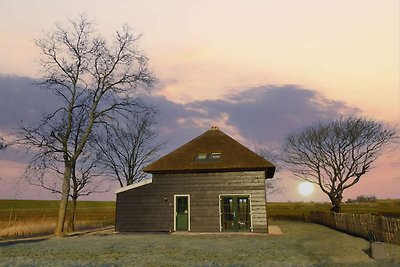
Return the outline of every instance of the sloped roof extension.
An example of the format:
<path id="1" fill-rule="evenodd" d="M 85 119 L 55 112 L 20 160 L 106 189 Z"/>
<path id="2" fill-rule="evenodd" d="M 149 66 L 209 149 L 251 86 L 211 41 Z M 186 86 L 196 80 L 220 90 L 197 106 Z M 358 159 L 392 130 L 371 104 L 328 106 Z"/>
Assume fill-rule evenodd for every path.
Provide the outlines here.
<path id="1" fill-rule="evenodd" d="M 146 179 L 142 181 L 135 183 L 132 184 L 127 186 L 121 187 L 123 188 L 116 189 L 114 193 L 118 194 L 119 193 L 132 189 L 144 186 L 152 183 L 152 179 L 150 178 L 151 179 Z"/>

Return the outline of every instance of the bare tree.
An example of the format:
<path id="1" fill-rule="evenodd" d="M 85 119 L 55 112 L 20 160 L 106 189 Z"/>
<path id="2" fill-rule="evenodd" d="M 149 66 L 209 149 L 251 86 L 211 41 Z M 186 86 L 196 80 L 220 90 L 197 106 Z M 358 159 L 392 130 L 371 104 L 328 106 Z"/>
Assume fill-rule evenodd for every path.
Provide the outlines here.
<path id="1" fill-rule="evenodd" d="M 96 153 L 92 148 L 93 135 L 87 139 L 87 144 L 75 163 L 72 168 L 72 170 L 69 196 L 72 200 L 72 209 L 70 223 L 69 222 L 70 230 L 74 231 L 75 227 L 76 207 L 78 198 L 82 196 L 87 196 L 96 193 L 105 193 L 107 190 L 100 189 L 102 172 L 96 165 L 98 161 Z M 25 176 L 30 184 L 41 187 L 53 193 L 63 194 L 60 185 L 64 172 L 64 161 L 62 155 L 51 150 L 38 150 L 32 158 L 26 170 Z M 74 119 L 75 123 L 71 133 L 71 137 L 69 141 L 69 146 L 75 151 L 78 147 L 83 132 L 82 126 L 86 124 L 88 118 L 86 113 L 83 112 L 78 114 L 74 114 Z M 62 127 L 63 122 L 53 122 L 53 128 L 57 128 Z"/>
<path id="2" fill-rule="evenodd" d="M 278 163 L 281 161 L 280 157 L 278 152 L 275 151 L 278 149 L 271 147 L 273 146 L 266 146 L 256 145 L 255 150 L 258 155 L 275 164 L 276 166 L 275 174 L 277 173 L 278 173 L 281 169 Z M 268 195 L 280 193 L 283 191 L 283 187 L 278 185 L 278 179 L 275 175 L 275 177 L 271 179 L 266 179 L 266 188 Z"/>
<path id="3" fill-rule="evenodd" d="M 285 161 L 291 168 L 296 176 L 304 180 L 317 184 L 322 191 L 328 196 L 332 204 L 332 211 L 339 212 L 343 196 L 343 192 L 357 183 L 363 175 L 367 173 L 371 168 L 373 163 L 383 151 L 384 147 L 397 139 L 397 134 L 395 129 L 391 128 L 380 122 L 364 118 L 358 118 L 350 117 L 335 120 L 330 122 L 320 123 L 306 128 L 302 131 L 298 133 L 292 134 L 286 137 L 284 145 Z"/>
<path id="4" fill-rule="evenodd" d="M 149 109 L 149 111 L 131 116 L 124 125 L 120 123 L 113 125 L 107 125 L 106 130 L 105 139 L 101 137 L 97 139 L 97 145 L 99 157 L 99 165 L 104 169 L 105 175 L 117 181 L 121 187 L 129 185 L 140 181 L 145 178 L 146 174 L 142 172 L 143 167 L 152 161 L 165 143 L 158 141 L 158 135 L 154 128 L 155 124 L 155 113 Z"/>
<path id="5" fill-rule="evenodd" d="M 20 143 L 33 147 L 43 153 L 56 153 L 63 162 L 63 179 L 61 191 L 62 193 L 55 232 L 56 235 L 61 235 L 64 229 L 71 178 L 75 164 L 83 151 L 95 125 L 101 123 L 107 123 L 115 119 L 117 114 L 131 111 L 140 104 L 137 96 L 140 88 L 151 86 L 155 80 L 147 65 L 148 59 L 137 49 L 136 45 L 140 36 L 134 36 L 126 25 L 121 31 L 117 31 L 111 44 L 96 33 L 92 23 L 87 20 L 85 16 L 80 16 L 77 20 L 69 21 L 67 28 L 57 23 L 55 29 L 36 42 L 41 51 L 43 80 L 42 85 L 59 97 L 63 104 L 55 111 L 47 115 L 34 127 L 21 126 L 22 137 Z M 71 138 L 75 138 L 72 133 L 76 123 L 76 114 L 85 113 L 88 118 L 80 128 L 82 132 L 75 147 L 71 147 Z"/>

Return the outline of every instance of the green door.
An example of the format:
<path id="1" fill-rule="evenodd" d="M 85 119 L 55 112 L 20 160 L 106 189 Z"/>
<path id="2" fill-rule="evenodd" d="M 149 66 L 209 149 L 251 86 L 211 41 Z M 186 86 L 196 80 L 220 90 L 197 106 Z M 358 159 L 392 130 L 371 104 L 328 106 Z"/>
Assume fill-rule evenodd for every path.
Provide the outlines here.
<path id="1" fill-rule="evenodd" d="M 175 204 L 176 214 L 176 231 L 188 231 L 188 225 L 189 209 L 189 205 L 188 196 L 176 196 Z"/>
<path id="2" fill-rule="evenodd" d="M 221 199 L 221 223 L 222 231 L 250 231 L 251 224 L 250 213 L 250 198 L 247 196 L 222 196 Z"/>

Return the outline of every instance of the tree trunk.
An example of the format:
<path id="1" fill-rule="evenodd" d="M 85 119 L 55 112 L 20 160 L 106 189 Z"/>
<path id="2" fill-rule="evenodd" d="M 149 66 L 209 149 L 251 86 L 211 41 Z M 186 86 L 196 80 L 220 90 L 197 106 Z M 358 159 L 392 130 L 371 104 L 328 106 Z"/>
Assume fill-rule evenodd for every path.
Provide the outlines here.
<path id="1" fill-rule="evenodd" d="M 340 213 L 341 211 L 341 205 L 342 195 L 340 194 L 338 194 L 334 196 L 333 195 L 329 195 L 330 201 L 331 199 L 332 206 L 331 211 L 336 213 Z"/>
<path id="2" fill-rule="evenodd" d="M 62 196 L 60 202 L 59 208 L 58 217 L 55 230 L 55 235 L 58 236 L 62 235 L 64 231 L 64 226 L 66 215 L 70 188 L 70 184 L 71 174 L 72 168 L 70 163 L 65 163 L 65 168 L 63 181 L 62 188 Z"/>
<path id="3" fill-rule="evenodd" d="M 77 198 L 74 193 L 74 195 L 72 199 L 73 203 L 72 207 L 72 211 L 71 226 L 71 230 L 74 231 L 75 231 L 75 222 L 76 212 Z"/>
<path id="4" fill-rule="evenodd" d="M 332 212 L 339 213 L 341 212 L 341 209 L 340 204 L 333 204 L 332 208 L 331 209 Z"/>

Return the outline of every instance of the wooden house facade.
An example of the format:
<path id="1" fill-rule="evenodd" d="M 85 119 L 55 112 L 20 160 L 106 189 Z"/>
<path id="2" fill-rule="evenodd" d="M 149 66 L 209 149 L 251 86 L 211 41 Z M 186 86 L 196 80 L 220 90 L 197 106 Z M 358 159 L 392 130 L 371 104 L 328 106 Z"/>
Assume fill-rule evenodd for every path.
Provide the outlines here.
<path id="1" fill-rule="evenodd" d="M 275 170 L 275 166 L 236 141 L 215 127 L 144 168 L 144 171 L 152 174 L 152 178 L 117 190 L 116 219 L 116 231 L 182 231 L 205 232 L 241 231 L 258 232 L 267 232 L 267 223 L 265 179 L 272 178 Z"/>

